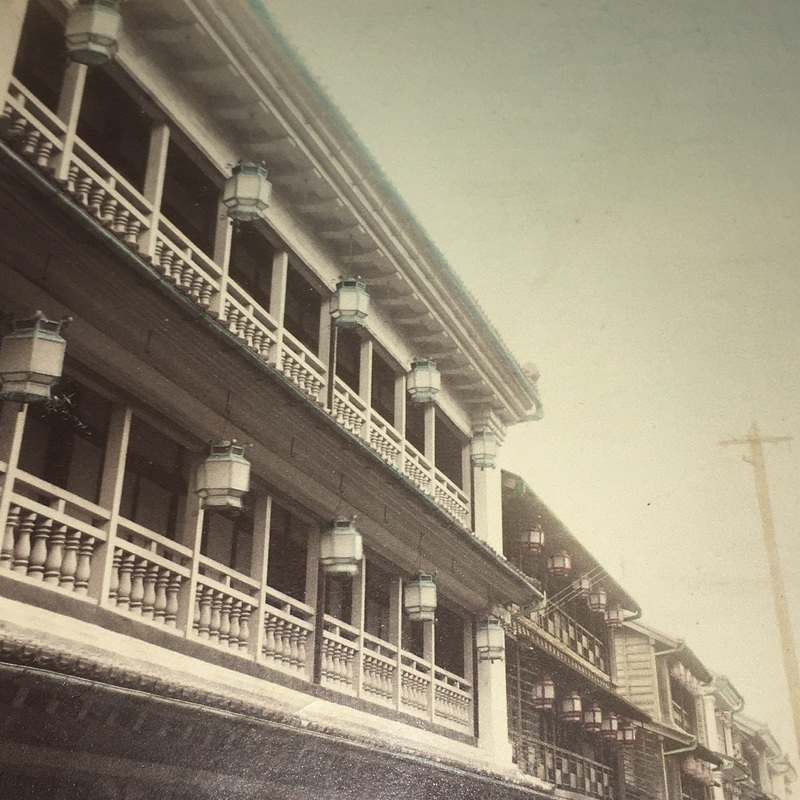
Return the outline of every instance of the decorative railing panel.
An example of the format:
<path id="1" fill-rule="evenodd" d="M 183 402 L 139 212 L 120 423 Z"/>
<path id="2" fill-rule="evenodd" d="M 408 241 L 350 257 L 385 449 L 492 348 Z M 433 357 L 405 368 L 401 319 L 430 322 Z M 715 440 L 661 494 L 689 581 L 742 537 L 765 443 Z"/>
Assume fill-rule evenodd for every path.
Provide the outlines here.
<path id="1" fill-rule="evenodd" d="M 547 609 L 544 614 L 537 615 L 536 621 L 552 636 L 559 640 L 567 647 L 583 659 L 603 672 L 607 671 L 606 647 L 604 643 L 565 613 L 558 609 Z"/>
<path id="2" fill-rule="evenodd" d="M 401 434 L 378 414 L 375 410 L 370 410 L 369 443 L 372 449 L 388 462 L 399 469 L 402 465 L 403 447 L 403 438 Z"/>
<path id="3" fill-rule="evenodd" d="M 368 411 L 366 404 L 360 396 L 346 385 L 341 379 L 337 377 L 335 383 L 332 414 L 335 420 L 347 430 L 361 438 L 367 421 Z"/>
<path id="4" fill-rule="evenodd" d="M 221 321 L 228 329 L 232 333 L 266 362 L 272 362 L 274 357 L 272 349 L 278 338 L 278 327 L 270 315 L 250 298 L 250 296 L 234 282 L 229 281 L 227 294 L 222 308 Z"/>
<path id="5" fill-rule="evenodd" d="M 615 800 L 614 774 L 612 768 L 600 763 L 529 736 L 516 737 L 512 742 L 515 760 L 523 772 L 554 784 L 558 787 L 601 800 Z"/>
<path id="6" fill-rule="evenodd" d="M 428 495 L 430 491 L 433 469 L 431 465 L 425 457 L 409 443 L 405 441 L 404 447 L 403 472 L 417 487 Z"/>
<path id="7" fill-rule="evenodd" d="M 282 349 L 279 368 L 288 379 L 313 400 L 318 400 L 322 388 L 326 382 L 326 371 L 320 360 L 285 329 L 282 336 Z"/>
<path id="8" fill-rule="evenodd" d="M 434 672 L 435 682 L 434 707 L 434 717 L 436 721 L 446 725 L 452 725 L 461 729 L 469 728 L 472 723 L 472 683 L 465 679 L 440 668 L 435 668 Z"/>
<path id="9" fill-rule="evenodd" d="M 468 528 L 470 521 L 470 509 L 469 500 L 464 491 L 437 469 L 434 473 L 434 499 L 437 503 L 441 507 L 464 526 Z"/>
<path id="10" fill-rule="evenodd" d="M 365 696 L 374 701 L 393 707 L 396 703 L 396 684 L 398 651 L 397 647 L 369 634 L 364 633 L 363 642 L 362 690 Z"/>
<path id="11" fill-rule="evenodd" d="M 308 661 L 314 629 L 314 612 L 311 607 L 268 587 L 265 597 L 264 641 L 262 648 L 262 656 L 268 665 L 289 672 L 306 676 L 309 668 Z"/>
<path id="12" fill-rule="evenodd" d="M 357 659 L 359 651 L 359 630 L 325 614 L 323 628 L 320 683 L 324 686 L 329 686 L 348 693 L 355 693 L 357 689 L 355 680 Z"/>

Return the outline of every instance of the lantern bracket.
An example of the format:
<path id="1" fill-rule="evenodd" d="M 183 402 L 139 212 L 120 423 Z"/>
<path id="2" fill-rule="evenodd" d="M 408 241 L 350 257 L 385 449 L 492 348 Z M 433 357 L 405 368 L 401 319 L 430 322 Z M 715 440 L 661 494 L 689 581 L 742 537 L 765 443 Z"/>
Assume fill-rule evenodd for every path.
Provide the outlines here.
<path id="1" fill-rule="evenodd" d="M 512 614 L 513 618 L 518 618 L 522 616 L 526 617 L 534 613 L 538 613 L 545 610 L 548 602 L 546 591 L 543 591 L 542 596 L 539 602 L 521 607 L 520 609 Z"/>

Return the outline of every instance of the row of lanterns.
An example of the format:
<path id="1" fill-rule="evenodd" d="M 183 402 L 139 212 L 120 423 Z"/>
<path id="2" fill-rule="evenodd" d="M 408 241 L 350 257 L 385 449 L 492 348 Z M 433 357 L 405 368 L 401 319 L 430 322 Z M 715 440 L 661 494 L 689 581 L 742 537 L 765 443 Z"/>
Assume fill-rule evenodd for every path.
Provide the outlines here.
<path id="1" fill-rule="evenodd" d="M 584 709 L 582 697 L 574 691 L 557 702 L 555 684 L 549 676 L 544 676 L 533 685 L 533 706 L 540 710 L 555 710 L 558 705 L 560 718 L 567 722 L 580 723 L 586 731 L 599 734 L 606 739 L 626 745 L 634 745 L 636 738 L 637 727 L 629 721 L 620 725 L 620 718 L 613 712 L 604 713 L 596 702 Z"/>

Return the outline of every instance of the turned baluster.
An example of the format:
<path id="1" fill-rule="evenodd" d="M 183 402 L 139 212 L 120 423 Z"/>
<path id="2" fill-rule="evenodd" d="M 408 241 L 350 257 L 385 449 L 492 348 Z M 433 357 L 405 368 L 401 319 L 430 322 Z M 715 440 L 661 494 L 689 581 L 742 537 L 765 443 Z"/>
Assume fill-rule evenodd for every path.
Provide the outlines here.
<path id="1" fill-rule="evenodd" d="M 108 596 L 110 600 L 116 601 L 117 597 L 119 582 L 119 572 L 122 555 L 122 551 L 115 548 L 112 563 Z"/>
<path id="2" fill-rule="evenodd" d="M 103 203 L 106 193 L 104 189 L 90 178 L 89 179 L 88 204 L 88 208 L 90 212 L 99 217 L 102 209 Z"/>
<path id="3" fill-rule="evenodd" d="M 198 303 L 201 308 L 208 309 L 211 304 L 211 299 L 214 292 L 213 285 L 203 280 L 198 293 Z"/>
<path id="4" fill-rule="evenodd" d="M 225 596 L 220 599 L 221 609 L 220 607 L 219 637 L 220 644 L 228 645 L 230 632 L 230 619 L 231 607 L 233 602 L 232 598 Z"/>
<path id="5" fill-rule="evenodd" d="M 43 138 L 37 149 L 34 159 L 36 166 L 43 170 L 49 170 L 49 162 L 54 149 L 54 143 L 50 140 L 46 138 Z"/>
<path id="6" fill-rule="evenodd" d="M 198 302 L 200 301 L 205 283 L 202 276 L 198 274 L 194 274 L 192 278 L 190 293 L 193 298 Z"/>
<path id="7" fill-rule="evenodd" d="M 94 551 L 95 539 L 87 534 L 78 533 L 79 545 L 77 566 L 75 574 L 74 592 L 81 595 L 88 595 L 88 588 L 91 575 L 91 562 Z"/>
<path id="8" fill-rule="evenodd" d="M 223 600 L 222 594 L 215 590 L 210 590 L 212 595 L 211 606 L 211 617 L 209 625 L 209 637 L 214 640 L 219 640 L 221 621 L 222 617 L 221 612 Z"/>
<path id="9" fill-rule="evenodd" d="M 28 132 L 25 140 L 20 151 L 23 156 L 28 159 L 33 159 L 38 148 L 41 135 L 39 131 L 32 127 Z"/>
<path id="10" fill-rule="evenodd" d="M 14 535 L 17 529 L 20 517 L 20 508 L 17 506 L 11 506 L 9 510 L 6 522 L 2 547 L 0 554 L 0 567 L 10 569 L 12 565 L 12 561 L 14 553 Z"/>
<path id="11" fill-rule="evenodd" d="M 126 553 L 122 556 L 119 571 L 119 580 L 117 594 L 117 604 L 125 609 L 129 606 L 132 586 L 132 574 L 134 567 L 135 556 Z"/>
<path id="12" fill-rule="evenodd" d="M 200 596 L 200 618 L 198 624 L 198 637 L 204 639 L 209 638 L 212 615 L 211 607 L 213 591 L 206 587 L 198 585 L 197 591 Z"/>
<path id="13" fill-rule="evenodd" d="M 27 123 L 23 116 L 16 116 L 6 132 L 6 138 L 11 141 L 23 138 L 27 130 Z"/>
<path id="14" fill-rule="evenodd" d="M 122 238 L 125 243 L 133 247 L 137 245 L 142 226 L 142 221 L 132 215 L 129 220 L 125 231 Z"/>
<path id="15" fill-rule="evenodd" d="M 142 616 L 146 619 L 153 620 L 156 600 L 156 583 L 158 579 L 159 571 L 159 566 L 154 563 L 147 565 L 144 577 L 144 589 L 142 601 Z"/>
<path id="16" fill-rule="evenodd" d="M 238 632 L 239 649 L 244 650 L 248 648 L 250 637 L 250 630 L 249 625 L 253 609 L 250 606 L 242 604 L 242 608 L 239 623 L 239 634 Z"/>
<path id="17" fill-rule="evenodd" d="M 77 165 L 71 164 L 68 170 L 66 180 L 64 184 L 65 189 L 69 194 L 74 195 L 76 192 L 76 183 L 79 175 L 79 171 Z"/>
<path id="18" fill-rule="evenodd" d="M 129 599 L 129 610 L 133 612 L 141 613 L 142 606 L 144 595 L 144 579 L 147 569 L 147 562 L 143 559 L 136 559 L 134 563 L 131 579 L 131 589 Z"/>
<path id="19" fill-rule="evenodd" d="M 242 612 L 242 601 L 236 600 L 232 602 L 229 614 L 229 620 L 228 643 L 231 648 L 238 648 L 240 645 L 240 620 Z"/>
<path id="20" fill-rule="evenodd" d="M 43 578 L 45 583 L 55 585 L 59 585 L 61 576 L 61 569 L 64 557 L 64 548 L 66 541 L 67 527 L 62 524 L 56 525 L 50 537 L 47 559 L 44 566 Z"/>
<path id="21" fill-rule="evenodd" d="M 201 603 L 200 605 L 201 592 L 199 591 L 195 593 L 193 621 L 192 628 L 196 635 L 199 634 L 199 630 L 201 615 Z"/>
<path id="22" fill-rule="evenodd" d="M 268 614 L 265 617 L 265 633 L 263 647 L 263 655 L 269 658 L 275 658 L 276 654 L 276 642 L 275 638 L 276 620 L 272 615 Z"/>
<path id="23" fill-rule="evenodd" d="M 39 580 L 43 580 L 44 567 L 47 557 L 47 543 L 51 532 L 53 521 L 49 519 L 41 516 L 37 518 L 32 535 L 32 544 L 29 559 L 27 574 L 34 579 Z"/>
<path id="24" fill-rule="evenodd" d="M 295 667 L 300 667 L 299 646 L 300 631 L 297 625 L 292 625 L 291 628 L 289 638 L 290 643 L 289 650 L 289 663 Z"/>
<path id="25" fill-rule="evenodd" d="M 164 623 L 167 609 L 167 587 L 169 582 L 170 574 L 168 568 L 161 568 L 157 573 L 155 585 L 155 597 L 154 602 L 153 617 L 156 622 Z"/>
<path id="26" fill-rule="evenodd" d="M 298 668 L 301 669 L 305 667 L 307 658 L 307 631 L 304 629 L 299 629 L 298 652 Z"/>
<path id="27" fill-rule="evenodd" d="M 34 528 L 36 517 L 36 513 L 30 512 L 23 516 L 18 528 L 17 538 L 15 543 L 13 561 L 13 570 L 23 574 L 27 573 L 28 566 L 31 550 L 31 535 Z"/>
<path id="28" fill-rule="evenodd" d="M 170 578 L 166 588 L 167 600 L 164 621 L 166 625 L 175 625 L 179 608 L 179 594 L 183 579 L 182 576 L 176 573 L 170 573 Z"/>
<path id="29" fill-rule="evenodd" d="M 76 197 L 81 204 L 88 207 L 90 203 L 91 194 L 93 183 L 91 177 L 84 173 L 78 172 L 79 176 L 76 182 Z"/>

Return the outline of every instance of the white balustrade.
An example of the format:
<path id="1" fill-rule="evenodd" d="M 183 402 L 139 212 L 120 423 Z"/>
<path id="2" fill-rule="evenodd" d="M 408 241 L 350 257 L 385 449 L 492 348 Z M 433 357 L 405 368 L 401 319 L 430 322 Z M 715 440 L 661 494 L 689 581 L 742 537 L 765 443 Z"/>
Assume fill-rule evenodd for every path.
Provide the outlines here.
<path id="1" fill-rule="evenodd" d="M 395 693 L 397 668 L 397 647 L 365 632 L 363 636 L 362 675 L 362 690 L 364 697 L 387 706 L 394 707 L 396 703 Z"/>
<path id="2" fill-rule="evenodd" d="M 367 419 L 368 412 L 366 404 L 360 396 L 348 387 L 340 378 L 336 377 L 334 393 L 332 414 L 335 420 L 347 430 L 357 436 L 362 436 Z"/>
<path id="3" fill-rule="evenodd" d="M 226 297 L 222 308 L 221 321 L 229 331 L 266 362 L 270 362 L 273 357 L 272 349 L 278 338 L 278 326 L 269 314 L 263 309 L 237 284 L 231 280 L 228 284 Z"/>
<path id="4" fill-rule="evenodd" d="M 387 422 L 375 410 L 370 410 L 369 443 L 372 449 L 386 461 L 398 469 L 402 467 L 403 445 L 403 436 Z"/>
<path id="5" fill-rule="evenodd" d="M 405 442 L 404 449 L 403 472 L 417 487 L 427 494 L 430 490 L 433 470 L 431 465 L 425 457 L 409 443 Z"/>
<path id="6" fill-rule="evenodd" d="M 452 481 L 439 470 L 435 470 L 434 499 L 440 507 L 446 511 L 465 527 L 469 527 L 470 521 L 470 508 L 468 496 Z"/>
<path id="7" fill-rule="evenodd" d="M 314 612 L 311 607 L 273 589 L 268 586 L 265 597 L 264 636 L 262 648 L 262 657 L 268 666 L 305 677 L 309 666 L 310 643 L 313 638 L 314 622 Z"/>
<path id="8" fill-rule="evenodd" d="M 436 721 L 447 726 L 469 731 L 472 722 L 472 700 L 473 692 L 471 682 L 461 677 L 440 668 L 436 668 L 434 673 L 435 677 L 434 698 L 434 717 Z"/>
<path id="9" fill-rule="evenodd" d="M 279 362 L 279 369 L 287 378 L 309 397 L 315 400 L 319 399 L 320 392 L 326 382 L 325 369 L 320 360 L 285 329 L 282 338 L 282 350 Z"/>
<path id="10" fill-rule="evenodd" d="M 356 692 L 355 671 L 359 649 L 358 643 L 359 633 L 357 629 L 327 615 L 324 617 L 322 644 L 321 671 L 320 683 L 324 686 L 329 686 L 338 690 L 352 694 Z"/>
<path id="11" fill-rule="evenodd" d="M 14 78 L 12 78 L 0 121 L 0 130 L 4 139 L 21 155 L 42 170 L 49 170 L 50 159 L 63 150 L 63 144 L 65 133 L 65 125 L 60 119 Z"/>

